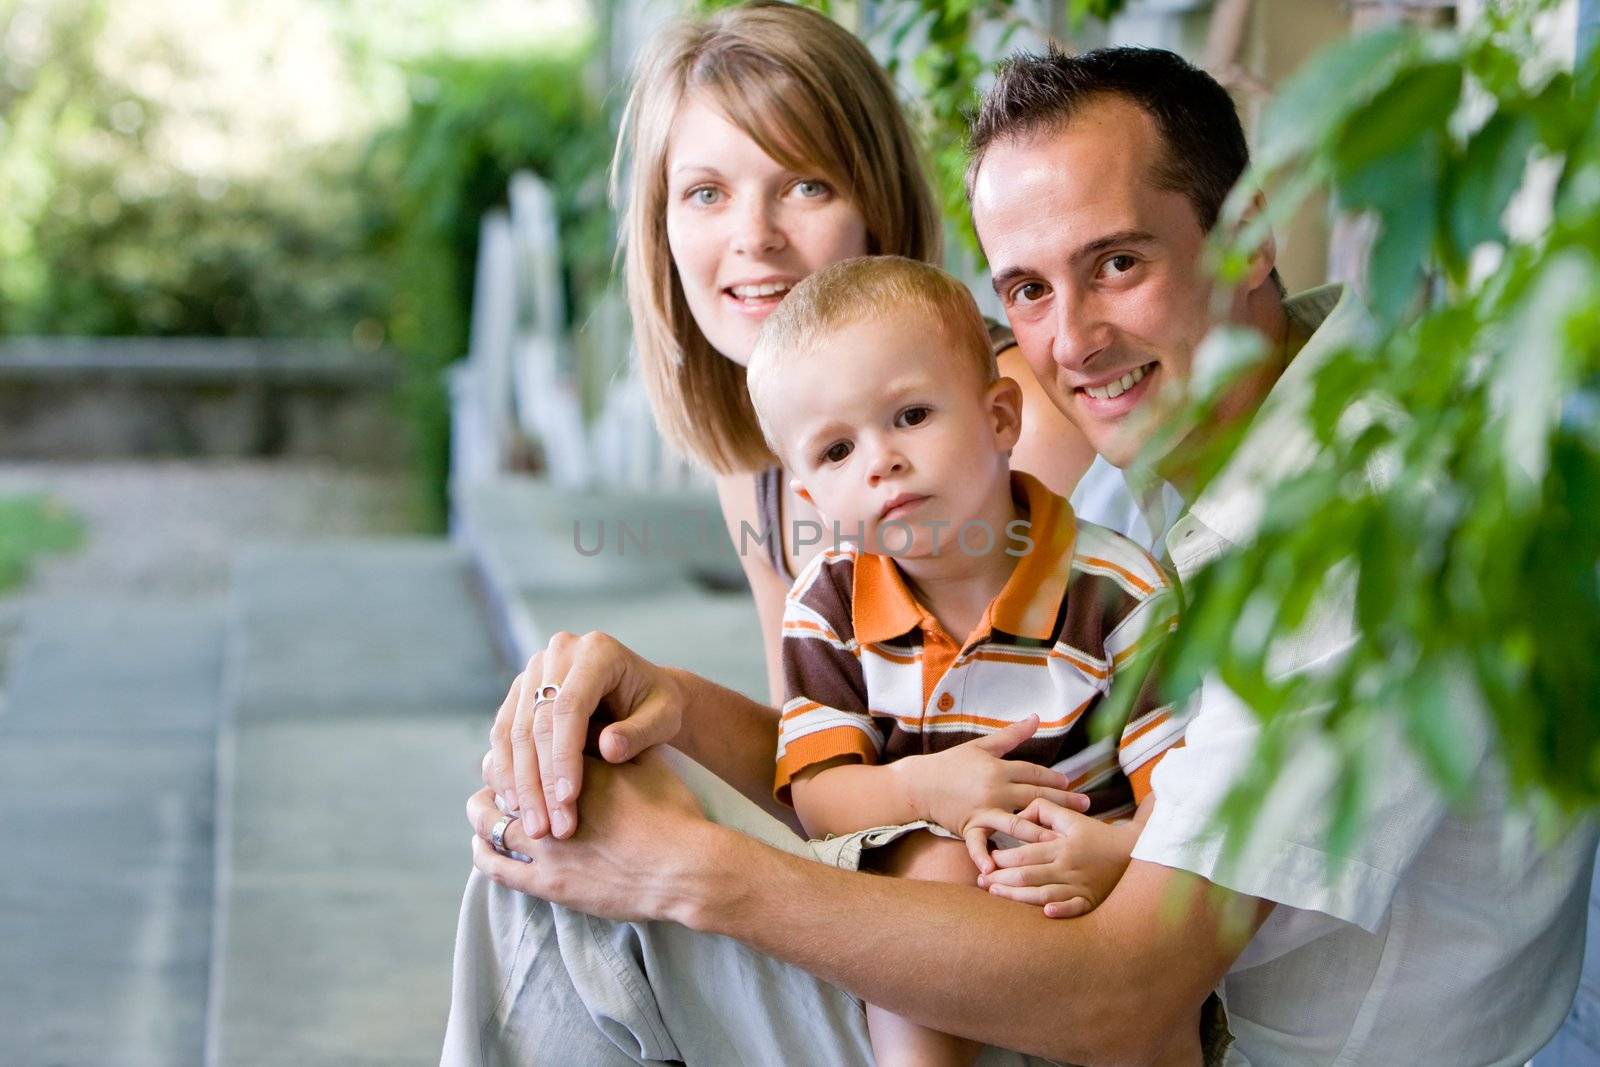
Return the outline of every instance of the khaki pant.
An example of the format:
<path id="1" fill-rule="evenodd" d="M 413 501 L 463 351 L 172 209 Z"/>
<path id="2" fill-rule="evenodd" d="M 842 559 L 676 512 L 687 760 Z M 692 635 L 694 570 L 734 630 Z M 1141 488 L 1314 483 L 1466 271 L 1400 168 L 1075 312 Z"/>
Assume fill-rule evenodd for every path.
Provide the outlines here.
<path id="1" fill-rule="evenodd" d="M 869 1067 L 873 1062 L 862 1002 L 798 969 L 760 954 L 729 938 L 698 933 L 673 923 L 620 923 L 594 918 L 497 886 L 475 870 L 467 883 L 458 927 L 450 1014 L 441 1067 L 533 1067 L 546 1064 L 597 1067 L 674 1062 L 712 1067 L 755 1065 Z M 864 849 L 887 843 L 926 824 L 879 828 L 821 842 L 808 842 L 686 756 L 667 750 L 676 770 L 714 821 L 739 830 L 783 851 L 854 870 Z M 1049 1061 L 988 1047 L 978 1061 L 981 1067 L 1044 1067 Z"/>

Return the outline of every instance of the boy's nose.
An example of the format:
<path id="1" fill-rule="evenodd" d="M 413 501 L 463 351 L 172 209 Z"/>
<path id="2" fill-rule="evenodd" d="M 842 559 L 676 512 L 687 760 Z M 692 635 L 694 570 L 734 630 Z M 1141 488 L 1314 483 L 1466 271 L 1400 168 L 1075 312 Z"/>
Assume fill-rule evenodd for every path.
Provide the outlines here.
<path id="1" fill-rule="evenodd" d="M 881 482 L 884 478 L 894 474 L 903 474 L 909 465 L 900 453 L 886 451 L 880 454 L 873 464 L 869 472 L 869 483 L 875 486 Z"/>

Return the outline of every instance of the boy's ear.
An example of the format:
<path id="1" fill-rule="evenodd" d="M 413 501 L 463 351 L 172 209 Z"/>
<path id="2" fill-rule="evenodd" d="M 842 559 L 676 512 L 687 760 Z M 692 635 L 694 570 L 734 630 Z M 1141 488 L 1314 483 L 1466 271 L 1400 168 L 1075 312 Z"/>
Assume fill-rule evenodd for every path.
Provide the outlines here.
<path id="1" fill-rule="evenodd" d="M 1009 453 L 1017 444 L 1021 435 L 1023 397 L 1020 385 L 1013 378 L 1003 376 L 987 388 L 986 403 L 990 416 L 997 450 Z"/>
<path id="2" fill-rule="evenodd" d="M 815 508 L 815 503 L 809 493 L 798 479 L 791 478 L 789 484 L 791 491 L 798 497 Z"/>

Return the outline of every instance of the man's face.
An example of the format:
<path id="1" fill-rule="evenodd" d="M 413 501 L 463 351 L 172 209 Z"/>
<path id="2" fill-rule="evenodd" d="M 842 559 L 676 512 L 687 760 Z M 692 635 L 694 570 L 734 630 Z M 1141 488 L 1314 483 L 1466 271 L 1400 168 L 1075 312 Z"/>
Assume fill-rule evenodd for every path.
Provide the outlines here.
<path id="1" fill-rule="evenodd" d="M 974 221 L 1022 354 L 1056 405 L 1110 462 L 1124 468 L 1183 401 L 1195 350 L 1210 327 L 1210 281 L 1200 265 L 1206 235 L 1190 202 L 1182 193 L 1156 188 L 1152 178 L 1162 147 L 1155 123 L 1139 106 L 1109 95 L 1086 105 L 1065 127 L 990 146 L 975 179 L 972 200 Z"/>

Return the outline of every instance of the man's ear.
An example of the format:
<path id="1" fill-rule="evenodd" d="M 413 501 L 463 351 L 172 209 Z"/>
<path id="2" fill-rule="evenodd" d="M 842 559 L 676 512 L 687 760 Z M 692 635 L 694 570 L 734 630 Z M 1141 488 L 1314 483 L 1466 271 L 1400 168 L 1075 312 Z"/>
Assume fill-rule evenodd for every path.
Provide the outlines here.
<path id="1" fill-rule="evenodd" d="M 1021 386 L 1012 378 L 1003 376 L 989 386 L 985 399 L 995 437 L 997 450 L 1008 453 L 1017 445 L 1021 435 L 1023 396 Z"/>
<path id="2" fill-rule="evenodd" d="M 1248 269 L 1239 286 L 1243 293 L 1253 292 L 1266 283 L 1276 265 L 1276 244 L 1272 234 L 1269 229 L 1252 253 Z M 1241 219 L 1241 226 L 1246 226 L 1266 211 L 1266 201 L 1263 193 L 1258 189 L 1252 197 L 1249 205 L 1243 213 Z"/>
<path id="3" fill-rule="evenodd" d="M 815 508 L 815 503 L 811 496 L 800 481 L 795 478 L 791 478 L 789 484 L 791 491 L 799 498 Z"/>

